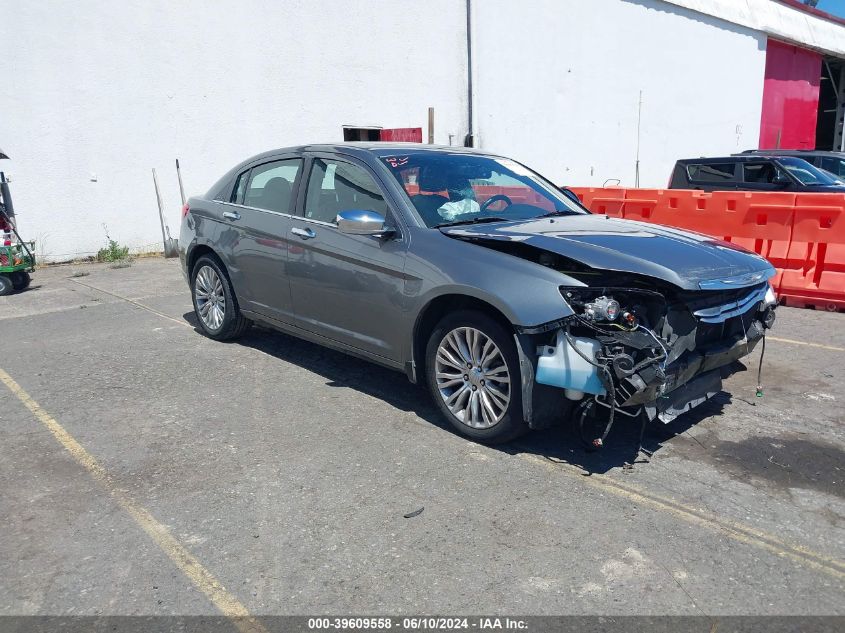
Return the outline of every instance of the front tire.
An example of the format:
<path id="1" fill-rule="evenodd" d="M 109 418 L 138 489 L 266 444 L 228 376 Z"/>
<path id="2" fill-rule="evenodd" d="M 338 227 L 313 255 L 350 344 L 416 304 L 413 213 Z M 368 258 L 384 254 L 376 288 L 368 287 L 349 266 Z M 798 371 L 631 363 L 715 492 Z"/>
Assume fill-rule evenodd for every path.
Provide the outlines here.
<path id="1" fill-rule="evenodd" d="M 13 292 L 14 288 L 12 281 L 6 274 L 0 274 L 0 296 L 10 295 Z"/>
<path id="2" fill-rule="evenodd" d="M 204 334 L 215 340 L 231 340 L 242 336 L 252 323 L 241 314 L 230 282 L 223 266 L 216 257 L 205 255 L 198 259 L 192 270 L 191 285 L 193 304 L 199 325 Z"/>
<path id="3" fill-rule="evenodd" d="M 24 290 L 29 287 L 31 281 L 31 277 L 29 273 L 24 271 L 18 271 L 10 275 L 14 290 L 16 291 L 20 291 Z"/>
<path id="4" fill-rule="evenodd" d="M 482 312 L 466 310 L 456 312 L 443 318 L 433 330 L 426 348 L 426 379 L 433 398 L 440 411 L 459 433 L 483 443 L 499 443 L 509 441 L 528 430 L 522 415 L 521 383 L 518 356 L 512 335 L 496 321 Z"/>

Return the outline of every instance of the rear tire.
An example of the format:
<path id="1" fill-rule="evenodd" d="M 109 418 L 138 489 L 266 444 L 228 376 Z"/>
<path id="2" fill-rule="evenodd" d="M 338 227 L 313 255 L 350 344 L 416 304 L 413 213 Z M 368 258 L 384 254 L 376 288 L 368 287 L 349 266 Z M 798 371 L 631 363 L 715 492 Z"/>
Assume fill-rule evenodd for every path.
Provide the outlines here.
<path id="1" fill-rule="evenodd" d="M 29 287 L 31 281 L 31 277 L 29 273 L 24 271 L 14 272 L 10 275 L 14 290 L 16 291 L 20 291 L 24 290 Z"/>
<path id="2" fill-rule="evenodd" d="M 242 336 L 252 323 L 241 314 L 229 279 L 221 262 L 215 257 L 204 255 L 198 259 L 193 268 L 191 276 L 191 289 L 194 308 L 200 328 L 206 336 L 218 341 L 231 340 Z"/>
<path id="3" fill-rule="evenodd" d="M 492 444 L 506 442 L 526 432 L 528 427 L 523 418 L 520 370 L 518 356 L 512 334 L 496 321 L 482 312 L 470 310 L 462 310 L 446 316 L 437 325 L 431 334 L 426 348 L 425 367 L 427 384 L 437 407 L 450 423 L 459 433 L 479 442 Z"/>
<path id="4" fill-rule="evenodd" d="M 13 292 L 14 288 L 12 281 L 6 274 L 0 274 L 0 296 L 10 295 Z"/>

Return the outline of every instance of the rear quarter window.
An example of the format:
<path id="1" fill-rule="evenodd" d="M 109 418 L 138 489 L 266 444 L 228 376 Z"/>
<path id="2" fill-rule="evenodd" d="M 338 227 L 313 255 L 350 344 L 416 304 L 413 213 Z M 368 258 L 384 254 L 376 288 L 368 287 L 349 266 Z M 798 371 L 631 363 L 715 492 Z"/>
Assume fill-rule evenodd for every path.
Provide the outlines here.
<path id="1" fill-rule="evenodd" d="M 735 164 L 731 163 L 712 163 L 710 164 L 691 164 L 687 165 L 687 173 L 690 180 L 700 182 L 721 182 L 730 181 L 735 179 Z"/>
<path id="2" fill-rule="evenodd" d="M 250 170 L 241 173 L 238 177 L 235 185 L 231 192 L 231 196 L 228 200 L 229 202 L 241 204 L 243 200 L 243 196 L 247 181 L 249 176 Z"/>

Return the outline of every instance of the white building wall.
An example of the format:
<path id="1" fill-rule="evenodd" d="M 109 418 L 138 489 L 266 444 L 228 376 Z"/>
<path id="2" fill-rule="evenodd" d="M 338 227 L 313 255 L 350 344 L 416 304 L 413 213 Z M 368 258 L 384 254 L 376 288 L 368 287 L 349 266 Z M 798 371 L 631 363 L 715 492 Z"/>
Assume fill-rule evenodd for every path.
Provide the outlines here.
<path id="1" fill-rule="evenodd" d="M 180 205 L 173 159 L 180 157 L 188 195 L 203 192 L 233 164 L 260 151 L 301 143 L 342 140 L 341 124 L 426 128 L 427 106 L 436 108 L 435 142 L 447 144 L 450 133 L 461 139 L 466 131 L 465 13 L 463 0 L 428 0 L 424 2 L 373 2 L 369 0 L 233 0 L 229 1 L 103 0 L 27 2 L 0 0 L 0 78 L 0 147 L 13 158 L 0 164 L 13 178 L 12 189 L 20 230 L 53 260 L 94 253 L 105 244 L 104 223 L 115 240 L 138 249 L 161 250 L 161 234 L 150 169 L 157 168 L 173 236 L 178 234 Z"/>
<path id="2" fill-rule="evenodd" d="M 478 144 L 526 162 L 558 183 L 600 186 L 608 179 L 620 179 L 624 186 L 634 186 L 639 91 L 643 91 L 640 142 L 640 186 L 665 187 L 676 159 L 707 155 L 723 155 L 758 146 L 764 74 L 766 37 L 763 33 L 658 0 L 521 0 L 486 0 L 474 3 L 474 41 L 475 125 Z"/>
<path id="3" fill-rule="evenodd" d="M 293 144 L 342 140 L 342 124 L 426 128 L 426 107 L 436 108 L 436 143 L 461 142 L 467 130 L 465 0 L 390 1 L 356 0 L 221 0 L 217 2 L 148 0 L 53 2 L 0 1 L 0 56 L 4 89 L 0 91 L 0 147 L 14 158 L 0 165 L 10 175 L 20 227 L 51 260 L 94 253 L 105 244 L 104 223 L 115 240 L 139 250 L 161 250 L 161 236 L 150 168 L 157 167 L 171 231 L 178 232 L 180 206 L 173 159 L 180 157 L 188 195 L 203 192 L 233 164 L 257 152 Z M 475 127 L 477 146 L 517 157 L 562 184 L 599 185 L 613 177 L 633 186 L 637 143 L 637 106 L 642 89 L 640 148 L 641 186 L 665 186 L 676 158 L 729 153 L 757 146 L 765 61 L 766 33 L 709 15 L 692 0 L 473 0 Z"/>

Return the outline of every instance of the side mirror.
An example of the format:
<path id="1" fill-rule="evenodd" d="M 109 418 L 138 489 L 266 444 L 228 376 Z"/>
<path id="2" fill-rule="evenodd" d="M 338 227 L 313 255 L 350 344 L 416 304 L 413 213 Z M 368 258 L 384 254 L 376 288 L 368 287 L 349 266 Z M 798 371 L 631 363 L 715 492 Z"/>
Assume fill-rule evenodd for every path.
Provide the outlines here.
<path id="1" fill-rule="evenodd" d="M 385 218 L 381 215 L 373 211 L 352 209 L 340 211 L 335 218 L 339 229 L 342 233 L 354 235 L 384 236 L 394 232 L 393 230 L 385 226 Z"/>

